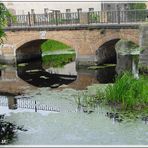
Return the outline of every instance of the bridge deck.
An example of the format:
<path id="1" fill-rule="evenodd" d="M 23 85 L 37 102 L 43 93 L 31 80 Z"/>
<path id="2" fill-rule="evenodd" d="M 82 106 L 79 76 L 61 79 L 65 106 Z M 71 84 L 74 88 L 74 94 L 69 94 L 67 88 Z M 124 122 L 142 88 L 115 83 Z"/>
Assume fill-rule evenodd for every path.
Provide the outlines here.
<path id="1" fill-rule="evenodd" d="M 15 26 L 7 27 L 3 30 L 7 31 L 11 31 L 15 30 L 19 31 L 24 30 L 28 31 L 29 30 L 76 30 L 91 29 L 119 29 L 124 28 L 122 29 L 133 28 L 138 28 L 141 23 L 123 23 L 119 24 L 115 23 L 116 24 L 110 23 L 111 24 L 107 23 L 106 24 L 102 23 L 104 24 L 81 24 L 65 25 L 46 25 L 30 26 Z"/>

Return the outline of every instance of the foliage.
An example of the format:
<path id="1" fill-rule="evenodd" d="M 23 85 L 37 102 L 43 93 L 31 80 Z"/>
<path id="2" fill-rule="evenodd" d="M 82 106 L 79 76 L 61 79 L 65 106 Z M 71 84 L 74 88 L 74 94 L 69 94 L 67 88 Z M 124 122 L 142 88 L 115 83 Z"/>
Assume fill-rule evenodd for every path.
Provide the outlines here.
<path id="1" fill-rule="evenodd" d="M 52 51 L 66 49 L 71 47 L 67 45 L 58 41 L 52 40 L 48 39 L 50 40 L 45 41 L 41 46 L 42 52 Z"/>
<path id="2" fill-rule="evenodd" d="M 89 15 L 89 20 L 91 20 L 92 24 L 94 22 L 98 22 L 100 20 L 100 16 L 99 16 L 98 12 L 90 12 Z"/>
<path id="3" fill-rule="evenodd" d="M 129 6 L 130 11 L 132 9 L 146 9 L 146 4 L 144 3 L 130 3 Z"/>
<path id="4" fill-rule="evenodd" d="M 146 21 L 147 16 L 147 12 L 145 11 L 146 7 L 146 4 L 144 3 L 130 3 L 129 6 L 129 10 L 133 10 L 130 12 L 128 12 L 128 20 L 131 21 L 129 20 L 134 21 Z"/>
<path id="5" fill-rule="evenodd" d="M 42 57 L 42 61 L 45 66 L 52 67 L 62 67 L 66 64 L 70 62 L 74 61 L 75 57 L 75 53 L 73 54 L 66 54 L 52 55 L 46 55 Z"/>
<path id="6" fill-rule="evenodd" d="M 5 36 L 5 32 L 3 31 L 3 27 L 4 27 L 8 24 L 9 20 L 7 19 L 12 17 L 12 16 L 2 2 L 1 4 L 0 2 L 0 43 L 2 43 L 3 39 L 1 38 Z"/>
<path id="7" fill-rule="evenodd" d="M 138 65 L 140 73 L 144 74 L 148 74 L 148 65 L 140 64 Z"/>
<path id="8" fill-rule="evenodd" d="M 85 111 L 86 110 L 94 109 L 100 103 L 111 105 L 117 109 L 124 110 L 129 110 L 127 111 L 133 110 L 135 111 L 147 109 L 148 101 L 148 76 L 141 76 L 138 80 L 134 78 L 132 74 L 128 72 L 126 72 L 121 75 L 117 76 L 116 80 L 114 84 L 102 85 L 98 88 L 96 95 L 90 95 L 89 93 L 85 92 L 85 93 L 78 96 L 77 102 L 83 107 L 85 107 Z"/>
<path id="9" fill-rule="evenodd" d="M 148 77 L 143 77 L 141 76 L 138 80 L 133 77 L 133 75 L 127 72 L 117 77 L 114 85 L 110 85 L 106 88 L 105 93 L 105 99 L 111 104 L 121 105 L 121 108 L 128 109 L 140 109 L 144 107 L 148 104 Z"/>

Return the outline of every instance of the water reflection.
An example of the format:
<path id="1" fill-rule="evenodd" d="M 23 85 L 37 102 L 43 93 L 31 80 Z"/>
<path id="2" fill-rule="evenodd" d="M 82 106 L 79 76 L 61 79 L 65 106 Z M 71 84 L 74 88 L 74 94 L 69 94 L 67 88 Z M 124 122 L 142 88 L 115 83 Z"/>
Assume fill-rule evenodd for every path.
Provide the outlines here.
<path id="1" fill-rule="evenodd" d="M 13 110 L 17 109 L 17 99 L 13 96 L 9 96 L 8 99 L 8 108 Z"/>
<path id="2" fill-rule="evenodd" d="M 111 66 L 111 67 L 102 68 L 98 70 L 97 71 L 97 79 L 99 82 L 100 83 L 113 83 L 115 80 L 116 73 L 115 68 L 115 66 Z"/>
<path id="3" fill-rule="evenodd" d="M 46 67 L 46 70 L 44 65 L 42 65 L 41 61 L 38 61 L 34 62 L 28 63 L 24 66 L 18 66 L 17 69 L 17 73 L 20 78 L 32 85 L 39 87 L 46 87 L 57 88 L 60 86 L 62 87 L 66 85 L 67 87 L 77 89 L 85 89 L 86 87 L 95 83 L 110 83 L 114 82 L 115 75 L 116 73 L 115 71 L 115 67 L 107 67 L 95 70 L 81 69 L 75 69 L 75 62 L 72 62 L 67 64 L 63 67 L 62 68 L 58 68 Z"/>
<path id="4" fill-rule="evenodd" d="M 10 96 L 0 96 L 0 106 L 3 107 L 8 107 L 9 110 L 15 110 L 19 109 L 20 110 L 15 112 L 19 112 L 22 109 L 26 109 L 27 112 L 28 108 L 31 112 L 36 112 L 41 111 L 39 110 L 46 111 L 59 112 L 59 109 L 57 108 L 52 107 L 47 104 L 44 104 L 38 101 L 29 99 L 23 98 L 23 96 L 22 95 L 18 96 L 12 96 L 8 95 Z"/>
<path id="5" fill-rule="evenodd" d="M 60 74 L 51 72 L 53 71 L 48 72 L 44 69 L 43 69 L 41 61 L 37 61 L 35 62 L 31 62 L 26 65 L 21 67 L 17 67 L 17 73 L 20 78 L 32 85 L 39 87 L 47 87 L 56 88 L 64 84 L 67 85 L 72 82 L 75 81 L 77 76 L 76 75 Z"/>

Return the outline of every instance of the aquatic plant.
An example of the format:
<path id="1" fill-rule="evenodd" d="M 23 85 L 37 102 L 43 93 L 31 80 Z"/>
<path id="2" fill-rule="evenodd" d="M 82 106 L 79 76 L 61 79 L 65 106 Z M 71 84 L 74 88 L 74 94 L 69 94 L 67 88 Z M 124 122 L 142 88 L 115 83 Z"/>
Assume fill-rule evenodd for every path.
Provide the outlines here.
<path id="1" fill-rule="evenodd" d="M 91 70 L 102 69 L 108 67 L 115 67 L 117 65 L 115 64 L 102 64 L 104 65 L 91 66 L 87 68 Z"/>
<path id="2" fill-rule="evenodd" d="M 23 127 L 25 126 L 18 126 L 15 124 L 8 121 L 5 121 L 5 114 L 0 114 L 0 145 L 8 144 L 13 142 L 17 137 L 17 131 L 19 130 L 25 132 L 28 130 Z"/>
<path id="3" fill-rule="evenodd" d="M 92 88 L 87 88 L 89 89 L 81 92 L 82 93 L 77 93 L 79 94 L 75 96 L 75 100 L 78 106 L 78 108 L 82 108 L 83 112 L 89 113 L 93 112 L 98 105 L 99 104 L 103 102 L 105 97 L 104 95 L 105 95 L 104 91 L 108 84 L 100 84 L 95 87 L 97 87 L 95 91 L 94 92 L 94 87 Z"/>
<path id="4" fill-rule="evenodd" d="M 117 76 L 114 84 L 102 85 L 101 84 L 96 93 L 96 95 L 91 95 L 88 93 L 82 94 L 82 96 L 79 102 L 81 102 L 81 106 L 85 106 L 87 108 L 91 106 L 92 107 L 94 107 L 99 104 L 106 104 L 121 110 L 142 110 L 146 109 L 147 111 L 148 99 L 148 77 L 146 76 L 140 76 L 140 78 L 136 80 L 132 74 L 128 72 L 124 72 L 123 74 Z"/>
<path id="5" fill-rule="evenodd" d="M 118 76 L 115 81 L 115 84 L 111 85 L 108 86 L 105 91 L 105 98 L 108 103 L 112 105 L 120 106 L 120 108 L 129 109 L 140 109 L 145 108 L 148 104 L 148 77 L 145 77 L 141 76 L 138 80 L 133 77 L 131 73 L 127 72 L 126 72 L 121 75 Z"/>

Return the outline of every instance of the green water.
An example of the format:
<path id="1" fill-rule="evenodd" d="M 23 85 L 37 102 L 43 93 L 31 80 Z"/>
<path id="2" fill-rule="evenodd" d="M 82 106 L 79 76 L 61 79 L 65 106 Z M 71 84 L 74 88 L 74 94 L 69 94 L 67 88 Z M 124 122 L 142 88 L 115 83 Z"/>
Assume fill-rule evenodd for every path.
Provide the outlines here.
<path id="1" fill-rule="evenodd" d="M 113 111 L 108 107 L 99 106 L 95 108 L 94 112 L 90 114 L 84 113 L 82 108 L 77 105 L 76 100 L 76 95 L 81 92 L 73 89 L 55 90 L 54 91 L 49 88 L 39 88 L 33 91 L 29 90 L 25 94 L 21 99 L 21 96 L 18 96 L 18 100 L 23 100 L 23 97 L 28 96 L 28 100 L 35 101 L 40 104 L 44 104 L 48 105 L 53 108 L 58 110 L 58 112 L 54 111 L 37 110 L 37 113 L 34 109 L 19 108 L 15 110 L 11 110 L 6 106 L 1 106 L 2 112 L 6 114 L 5 120 L 14 123 L 19 126 L 23 126 L 28 131 L 17 131 L 16 136 L 10 144 L 13 145 L 148 145 L 148 126 L 147 122 L 142 121 L 141 118 L 136 119 L 126 119 L 121 122 L 118 122 L 112 118 L 107 117 L 105 113 Z M 96 91 L 97 84 L 87 88 L 92 94 Z"/>

